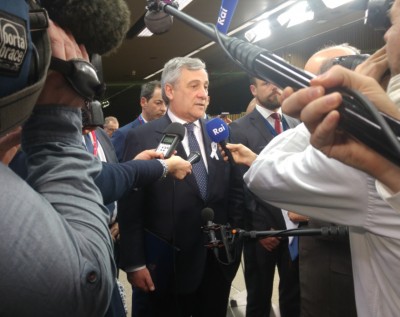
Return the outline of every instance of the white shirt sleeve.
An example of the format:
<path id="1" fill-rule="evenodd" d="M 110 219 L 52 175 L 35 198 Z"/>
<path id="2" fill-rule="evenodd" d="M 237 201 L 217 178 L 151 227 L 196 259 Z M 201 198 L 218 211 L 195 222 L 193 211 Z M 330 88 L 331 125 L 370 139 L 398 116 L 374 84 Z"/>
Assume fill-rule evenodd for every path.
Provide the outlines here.
<path id="1" fill-rule="evenodd" d="M 345 165 L 338 161 L 328 158 L 322 153 L 313 148 L 309 142 L 310 135 L 305 126 L 301 124 L 294 129 L 289 129 L 272 140 L 261 153 L 244 176 L 244 180 L 251 191 L 263 200 L 282 208 L 327 221 L 349 225 L 362 223 L 365 216 L 363 212 L 367 207 L 368 199 L 368 187 L 365 174 Z"/>

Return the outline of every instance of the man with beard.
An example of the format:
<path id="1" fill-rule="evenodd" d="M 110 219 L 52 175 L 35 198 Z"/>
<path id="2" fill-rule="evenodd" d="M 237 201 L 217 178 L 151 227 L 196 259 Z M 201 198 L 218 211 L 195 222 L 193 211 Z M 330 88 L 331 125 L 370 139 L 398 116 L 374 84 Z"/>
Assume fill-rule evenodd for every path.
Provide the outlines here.
<path id="1" fill-rule="evenodd" d="M 270 316 L 271 302 L 275 270 L 277 266 L 280 275 L 279 296 L 281 317 L 299 316 L 300 304 L 298 265 L 298 258 L 292 258 L 288 248 L 289 240 L 276 237 L 266 237 L 259 240 L 248 240 L 244 242 L 245 279 L 247 291 L 247 297 L 246 316 L 251 317 L 259 316 L 264 317 Z M 299 121 L 281 114 L 280 97 L 281 91 L 271 83 L 255 78 L 250 78 L 250 89 L 255 99 L 256 105 L 254 110 L 245 116 L 231 123 L 230 127 L 231 142 L 236 143 L 242 143 L 258 154 L 275 136 L 284 130 L 291 128 L 297 125 Z M 288 212 L 259 201 L 249 191 L 247 187 L 243 182 L 245 202 L 244 218 L 246 230 L 276 230 L 287 229 L 285 217 L 289 225 L 294 225 L 286 216 Z M 235 175 L 241 179 L 248 168 L 237 165 Z M 306 220 L 304 217 L 299 220 Z"/>

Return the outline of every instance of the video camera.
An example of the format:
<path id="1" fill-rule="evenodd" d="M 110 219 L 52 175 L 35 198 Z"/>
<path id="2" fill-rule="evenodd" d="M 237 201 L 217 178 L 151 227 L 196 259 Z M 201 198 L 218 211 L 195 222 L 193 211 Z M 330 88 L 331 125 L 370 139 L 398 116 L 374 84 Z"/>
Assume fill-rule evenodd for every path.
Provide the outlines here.
<path id="1" fill-rule="evenodd" d="M 376 31 L 381 31 L 385 32 L 391 27 L 391 22 L 388 14 L 394 1 L 395 0 L 369 0 L 368 7 L 366 11 L 365 20 L 365 24 L 369 25 Z"/>

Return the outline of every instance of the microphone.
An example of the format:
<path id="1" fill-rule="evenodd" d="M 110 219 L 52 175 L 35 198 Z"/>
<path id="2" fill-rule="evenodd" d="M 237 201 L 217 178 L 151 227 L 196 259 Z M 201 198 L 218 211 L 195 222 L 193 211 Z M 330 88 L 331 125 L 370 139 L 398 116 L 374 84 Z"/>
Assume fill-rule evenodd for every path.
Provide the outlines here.
<path id="1" fill-rule="evenodd" d="M 224 121 L 219 118 L 214 118 L 206 123 L 206 126 L 207 132 L 209 136 L 212 141 L 217 143 L 221 146 L 228 158 L 229 162 L 232 166 L 236 164 L 231 153 L 227 148 L 226 145 L 226 141 L 229 137 L 229 130 L 228 126 Z"/>
<path id="2" fill-rule="evenodd" d="M 148 11 L 144 17 L 144 21 L 147 28 L 154 34 L 159 35 L 168 32 L 173 23 L 173 17 L 160 9 L 159 4 L 159 0 L 153 1 L 155 0 L 147 0 L 148 4 L 146 8 Z M 175 1 L 165 0 L 163 2 L 171 5 L 176 8 L 180 5 Z"/>
<path id="3" fill-rule="evenodd" d="M 69 29 L 79 44 L 84 44 L 87 50 L 91 54 L 96 53 L 100 55 L 110 52 L 120 46 L 129 28 L 130 20 L 130 12 L 125 0 L 40 0 L 41 6 L 47 10 L 50 18 L 64 29 Z"/>
<path id="4" fill-rule="evenodd" d="M 254 238 L 272 236 L 276 237 L 297 236 L 316 236 L 314 235 L 323 236 L 335 236 L 344 237 L 348 235 L 348 226 L 330 226 L 328 227 L 315 228 L 305 229 L 299 229 L 279 230 L 257 231 L 248 231 L 241 229 L 235 229 L 235 234 L 239 234 L 239 237 L 243 237 Z"/>
<path id="5" fill-rule="evenodd" d="M 166 159 L 170 157 L 174 152 L 179 142 L 184 138 L 185 134 L 185 129 L 183 125 L 177 122 L 173 122 L 164 130 L 162 139 L 161 140 L 155 152 L 159 152 L 163 153 L 164 157 Z"/>
<path id="6" fill-rule="evenodd" d="M 187 161 L 192 165 L 199 162 L 201 158 L 201 154 L 199 152 L 195 151 L 190 153 L 188 158 Z"/>
<path id="7" fill-rule="evenodd" d="M 220 241 L 216 238 L 215 231 L 214 227 L 216 226 L 213 222 L 214 217 L 214 213 L 213 209 L 206 207 L 208 208 L 204 208 L 201 212 L 202 221 L 205 225 L 206 231 L 208 231 L 209 240 L 210 240 L 208 245 L 207 246 L 208 248 L 212 248 L 214 253 L 217 258 L 218 256 L 218 248 L 220 244 Z"/>

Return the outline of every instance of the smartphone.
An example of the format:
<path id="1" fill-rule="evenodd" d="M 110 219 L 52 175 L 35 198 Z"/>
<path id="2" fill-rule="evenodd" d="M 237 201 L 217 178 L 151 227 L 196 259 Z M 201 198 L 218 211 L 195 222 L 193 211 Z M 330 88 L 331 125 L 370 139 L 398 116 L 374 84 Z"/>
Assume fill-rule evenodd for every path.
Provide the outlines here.
<path id="1" fill-rule="evenodd" d="M 221 118 L 224 118 L 228 116 L 229 114 L 229 112 L 220 112 L 222 113 L 218 116 Z"/>

